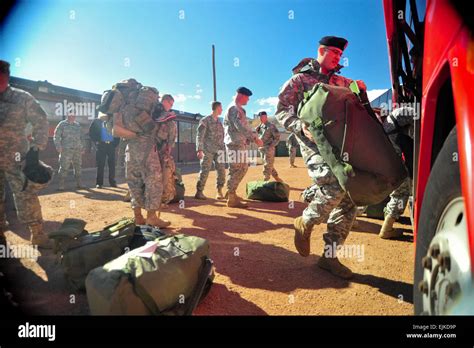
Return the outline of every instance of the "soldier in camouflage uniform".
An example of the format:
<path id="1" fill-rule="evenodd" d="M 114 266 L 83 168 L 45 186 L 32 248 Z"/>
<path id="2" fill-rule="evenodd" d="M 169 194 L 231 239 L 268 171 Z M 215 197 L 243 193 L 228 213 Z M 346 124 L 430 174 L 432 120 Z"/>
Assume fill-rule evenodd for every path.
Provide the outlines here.
<path id="1" fill-rule="evenodd" d="M 161 99 L 163 109 L 159 117 L 156 121 L 158 125 L 156 136 L 161 165 L 163 190 L 162 199 L 162 207 L 166 208 L 168 203 L 173 199 L 176 193 L 174 176 L 174 172 L 176 167 L 173 156 L 171 155 L 172 149 L 175 144 L 177 136 L 176 114 L 171 109 L 174 103 L 173 97 L 166 93 Z"/>
<path id="2" fill-rule="evenodd" d="M 126 174 L 126 178 L 131 196 L 131 205 L 134 212 L 135 222 L 140 225 L 146 224 L 162 228 L 170 226 L 170 222 L 160 218 L 160 211 L 163 189 L 163 180 L 162 171 L 157 141 L 158 125 L 151 131 L 146 133 L 142 133 L 133 138 L 129 139 L 125 154 Z M 171 109 L 170 101 L 166 101 L 162 103 L 166 106 L 167 110 Z M 146 220 L 142 214 L 142 209 L 146 209 L 147 214 Z"/>
<path id="3" fill-rule="evenodd" d="M 24 190 L 25 176 L 22 170 L 26 153 L 31 149 L 45 150 L 48 140 L 48 126 L 47 115 L 32 95 L 22 90 L 10 87 L 8 83 L 10 75 L 9 63 L 0 60 L 0 135 L 0 191 L 0 239 L 4 239 L 3 232 L 6 228 L 5 203 L 5 182 L 7 180 L 13 193 L 18 219 L 27 225 L 31 233 L 31 243 L 42 248 L 51 248 L 47 235 L 43 231 L 41 206 L 36 192 Z M 25 130 L 28 124 L 32 124 L 32 137 L 31 142 L 27 139 Z"/>
<path id="4" fill-rule="evenodd" d="M 382 239 L 400 238 L 404 233 L 400 230 L 392 228 L 394 223 L 402 215 L 406 207 L 409 198 L 411 194 L 412 182 L 411 178 L 407 177 L 398 188 L 393 191 L 390 195 L 390 200 L 384 209 L 385 217 L 384 223 L 379 234 Z M 404 107 L 393 110 L 391 113 L 383 122 L 383 126 L 385 131 L 388 135 L 396 152 L 402 157 L 402 150 L 398 142 L 398 136 L 400 132 L 412 139 L 413 137 L 413 124 L 415 116 L 415 109 L 411 107 Z"/>
<path id="5" fill-rule="evenodd" d="M 297 152 L 298 142 L 294 133 L 290 133 L 290 135 L 288 136 L 286 144 L 288 149 L 289 154 L 290 166 L 292 168 L 296 168 L 296 166 L 294 163 L 296 156 Z"/>
<path id="6" fill-rule="evenodd" d="M 196 190 L 195 198 L 203 200 L 207 199 L 203 192 L 207 179 L 213 163 L 217 172 L 217 199 L 225 199 L 222 190 L 225 183 L 225 163 L 220 159 L 225 151 L 224 138 L 224 129 L 222 124 L 218 118 L 222 113 L 222 104 L 216 101 L 212 103 L 212 114 L 201 119 L 197 128 L 196 145 L 197 156 L 200 160 L 200 169 L 199 178 L 196 186 Z"/>
<path id="7" fill-rule="evenodd" d="M 74 169 L 74 173 L 76 181 L 76 187 L 79 189 L 83 188 L 81 184 L 82 158 L 82 154 L 84 153 L 83 138 L 80 124 L 75 121 L 75 115 L 69 115 L 66 120 L 59 122 L 54 132 L 54 143 L 56 148 L 59 153 L 59 169 L 58 173 L 59 179 L 59 185 L 58 190 L 64 190 L 64 185 L 70 164 L 72 163 Z"/>
<path id="8" fill-rule="evenodd" d="M 280 140 L 280 134 L 276 126 L 268 121 L 268 117 L 266 111 L 262 111 L 258 114 L 260 118 L 261 123 L 256 129 L 258 136 L 263 142 L 263 146 L 259 150 L 262 156 L 263 162 L 263 169 L 264 181 L 269 181 L 272 175 L 275 181 L 282 182 L 278 175 L 276 169 L 274 168 L 275 150 Z"/>
<path id="9" fill-rule="evenodd" d="M 225 133 L 224 142 L 226 146 L 229 164 L 229 168 L 227 180 L 227 207 L 247 208 L 247 206 L 236 193 L 238 186 L 244 177 L 249 167 L 248 158 L 248 146 L 252 141 L 259 147 L 263 145 L 262 141 L 254 134 L 248 124 L 245 111 L 242 106 L 246 105 L 252 93 L 250 90 L 244 87 L 237 88 L 237 94 L 235 97 L 234 104 L 230 106 L 226 112 L 224 119 L 224 129 Z"/>
<path id="10" fill-rule="evenodd" d="M 327 222 L 327 232 L 323 234 L 325 245 L 324 251 L 343 244 L 349 232 L 356 214 L 356 207 L 350 198 L 339 184 L 337 179 L 328 165 L 324 162 L 310 133 L 296 114 L 299 103 L 304 99 L 304 93 L 310 91 L 314 85 L 320 82 L 332 85 L 349 87 L 351 80 L 336 74 L 342 66 L 338 64 L 343 51 L 348 43 L 346 39 L 334 37 L 323 37 L 319 42 L 318 54 L 317 59 L 306 58 L 293 69 L 294 76 L 284 84 L 280 92 L 276 116 L 277 120 L 289 131 L 294 133 L 300 145 L 301 151 L 310 176 L 314 182 L 319 187 L 308 206 L 300 217 L 296 218 L 294 222 L 295 234 L 294 240 L 297 251 L 303 256 L 308 256 L 310 252 L 310 236 L 314 225 Z M 335 256 L 335 251 L 329 255 L 325 253 L 318 259 L 318 266 L 339 277 L 347 279 L 352 277 L 352 271 L 341 263 Z M 366 85 L 361 81 L 357 81 L 361 91 L 366 91 Z"/>

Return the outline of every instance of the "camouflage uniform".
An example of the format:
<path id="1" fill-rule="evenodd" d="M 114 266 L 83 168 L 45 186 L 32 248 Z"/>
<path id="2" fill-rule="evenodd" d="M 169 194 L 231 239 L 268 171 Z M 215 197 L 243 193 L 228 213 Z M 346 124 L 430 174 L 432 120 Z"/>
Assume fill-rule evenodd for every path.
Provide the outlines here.
<path id="1" fill-rule="evenodd" d="M 288 130 L 294 133 L 298 141 L 309 175 L 318 188 L 312 200 L 302 214 L 303 222 L 310 228 L 316 224 L 327 222 L 327 232 L 322 235 L 326 245 L 342 245 L 346 239 L 356 215 L 356 207 L 344 190 L 340 186 L 336 177 L 320 155 L 316 145 L 305 136 L 302 131 L 302 123 L 296 114 L 299 103 L 304 99 L 304 92 L 310 91 L 316 83 L 321 82 L 332 85 L 348 87 L 352 81 L 346 78 L 333 73 L 326 75 L 319 72 L 319 64 L 315 59 L 302 61 L 305 62 L 293 70 L 295 73 L 292 78 L 285 83 L 280 92 L 276 115 L 277 120 Z"/>
<path id="2" fill-rule="evenodd" d="M 200 161 L 200 169 L 199 178 L 196 187 L 198 191 L 203 191 L 213 162 L 217 173 L 217 182 L 216 186 L 218 189 L 223 187 L 225 183 L 225 163 L 219 160 L 219 155 L 225 153 L 224 138 L 224 129 L 222 123 L 212 115 L 209 115 L 201 119 L 197 128 L 196 143 L 196 151 L 203 151 L 203 157 Z"/>
<path id="3" fill-rule="evenodd" d="M 161 203 L 161 198 L 163 190 L 162 176 L 160 160 L 154 135 L 154 131 L 150 134 L 142 135 L 136 138 L 129 139 L 126 149 L 126 159 L 125 164 L 126 178 L 131 196 L 131 204 L 132 208 L 142 208 L 146 210 L 159 210 Z"/>
<path id="4" fill-rule="evenodd" d="M 290 134 L 287 139 L 287 146 L 289 153 L 290 165 L 293 166 L 294 166 L 294 162 L 296 157 L 297 151 L 298 142 L 294 133 L 290 133 Z"/>
<path id="5" fill-rule="evenodd" d="M 241 106 L 234 104 L 227 109 L 224 119 L 224 129 L 225 133 L 224 140 L 227 149 L 227 153 L 229 160 L 229 169 L 227 177 L 227 188 L 229 193 L 235 193 L 238 186 L 244 177 L 249 167 L 248 158 L 248 145 L 256 139 L 248 123 L 246 116 L 246 112 Z"/>
<path id="6" fill-rule="evenodd" d="M 384 212 L 386 216 L 390 216 L 396 220 L 402 215 L 406 207 L 412 188 L 412 181 L 410 177 L 407 177 L 398 188 L 393 191 L 390 195 L 390 200 L 385 207 Z M 391 116 L 396 120 L 397 124 L 396 126 L 395 121 L 390 116 L 385 119 L 383 123 L 383 126 L 386 133 L 392 133 L 397 129 L 397 125 L 400 127 L 402 132 L 412 138 L 413 138 L 413 123 L 415 110 L 412 108 L 399 108 L 392 111 Z M 396 152 L 400 156 L 402 156 L 402 151 L 397 142 L 397 133 L 388 135 Z"/>
<path id="7" fill-rule="evenodd" d="M 174 176 L 175 168 L 174 158 L 171 155 L 171 149 L 174 147 L 177 135 L 177 125 L 175 119 L 176 117 L 173 111 L 163 111 L 161 118 L 165 119 L 171 116 L 171 118 L 164 122 L 158 122 L 156 137 L 160 160 L 162 173 L 162 183 L 163 187 L 162 202 L 167 203 L 173 199 L 176 193 Z"/>
<path id="8" fill-rule="evenodd" d="M 64 183 L 64 180 L 67 175 L 70 164 L 72 163 L 77 184 L 80 185 L 82 162 L 83 141 L 83 137 L 80 124 L 75 121 L 71 123 L 66 120 L 62 120 L 57 126 L 54 132 L 54 143 L 57 150 L 61 149 L 62 150 L 59 155 L 59 169 L 58 174 L 60 183 Z"/>
<path id="9" fill-rule="evenodd" d="M 277 128 L 273 123 L 267 122 L 266 124 L 262 124 L 258 126 L 256 130 L 259 137 L 263 143 L 263 147 L 259 148 L 261 154 L 263 159 L 264 165 L 263 172 L 265 182 L 270 179 L 270 175 L 277 179 L 278 174 L 274 167 L 275 150 L 280 140 L 280 134 Z"/>
<path id="10" fill-rule="evenodd" d="M 5 180 L 8 182 L 12 191 L 19 220 L 31 226 L 42 224 L 42 215 L 40 203 L 37 194 L 27 190 L 23 191 L 25 176 L 22 171 L 23 163 L 26 154 L 31 146 L 35 146 L 40 150 L 45 150 L 48 140 L 48 125 L 47 116 L 45 112 L 31 94 L 22 90 L 11 87 L 7 87 L 6 91 L 0 94 L 0 208 L 0 230 L 5 221 Z M 32 142 L 30 143 L 26 136 L 27 123 L 32 125 Z"/>

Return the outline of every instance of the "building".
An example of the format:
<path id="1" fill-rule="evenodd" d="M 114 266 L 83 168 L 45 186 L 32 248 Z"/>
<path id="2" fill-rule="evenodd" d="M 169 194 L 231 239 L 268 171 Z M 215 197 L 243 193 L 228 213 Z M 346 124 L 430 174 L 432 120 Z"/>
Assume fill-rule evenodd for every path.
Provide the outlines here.
<path id="1" fill-rule="evenodd" d="M 49 139 L 47 149 L 41 153 L 41 160 L 58 169 L 58 156 L 53 141 L 54 130 L 60 121 L 66 119 L 67 111 L 73 108 L 77 116 L 76 120 L 81 124 L 84 135 L 86 152 L 83 156 L 83 168 L 88 168 L 95 167 L 95 149 L 88 135 L 89 127 L 93 119 L 99 115 L 95 108 L 100 104 L 101 94 L 93 93 L 65 87 L 55 85 L 47 81 L 34 81 L 22 78 L 14 77 L 10 77 L 10 86 L 24 90 L 32 94 L 39 102 L 48 115 L 49 129 Z M 198 161 L 195 148 L 196 129 L 199 121 L 203 116 L 199 114 L 195 114 L 178 110 L 174 110 L 177 116 L 178 136 L 176 144 L 173 150 L 173 154 L 175 161 L 185 163 Z"/>

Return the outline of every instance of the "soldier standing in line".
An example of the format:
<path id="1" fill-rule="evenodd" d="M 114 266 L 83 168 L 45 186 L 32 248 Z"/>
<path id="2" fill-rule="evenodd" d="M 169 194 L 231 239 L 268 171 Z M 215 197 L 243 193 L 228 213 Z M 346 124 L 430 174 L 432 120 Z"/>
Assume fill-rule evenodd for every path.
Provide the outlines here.
<path id="1" fill-rule="evenodd" d="M 217 199 L 224 199 L 224 195 L 222 189 L 225 183 L 225 162 L 218 160 L 224 156 L 218 156 L 224 153 L 225 149 L 224 140 L 224 129 L 222 124 L 218 118 L 222 113 L 222 106 L 220 102 L 216 101 L 212 103 L 212 114 L 201 119 L 197 128 L 196 143 L 197 156 L 200 160 L 200 169 L 199 178 L 196 187 L 195 199 L 205 200 L 207 197 L 203 193 L 207 179 L 213 163 L 217 172 L 217 181 L 216 185 L 217 189 Z"/>
<path id="2" fill-rule="evenodd" d="M 41 248 L 51 248 L 51 244 L 43 229 L 43 222 L 41 208 L 37 192 L 24 189 L 26 178 L 22 170 L 26 154 L 30 151 L 45 150 L 48 140 L 48 123 L 46 113 L 32 95 L 27 92 L 9 86 L 10 66 L 8 62 L 0 60 L 0 135 L 0 192 L 0 242 L 5 239 L 3 232 L 7 227 L 5 212 L 5 180 L 8 182 L 13 193 L 18 219 L 27 225 L 31 234 L 31 243 Z M 31 142 L 27 139 L 25 130 L 28 124 L 32 124 L 32 133 Z"/>
<path id="3" fill-rule="evenodd" d="M 294 133 L 290 133 L 290 135 L 288 136 L 286 144 L 288 149 L 289 155 L 290 166 L 291 168 L 295 168 L 297 167 L 294 163 L 296 157 L 298 144 L 296 137 Z"/>
<path id="4" fill-rule="evenodd" d="M 79 189 L 83 188 L 81 182 L 82 160 L 82 156 L 84 152 L 83 137 L 80 124 L 76 120 L 76 115 L 68 115 L 66 120 L 59 122 L 54 132 L 54 143 L 59 155 L 59 169 L 58 173 L 59 179 L 59 183 L 58 190 L 63 191 L 65 188 L 65 179 L 67 175 L 70 164 L 72 163 L 76 182 L 76 187 Z"/>
<path id="5" fill-rule="evenodd" d="M 247 204 L 241 202 L 241 198 L 237 196 L 236 190 L 244 177 L 249 167 L 248 158 L 248 145 L 253 142 L 260 147 L 264 144 L 257 136 L 253 134 L 252 130 L 249 125 L 246 116 L 246 112 L 243 108 L 247 103 L 252 93 L 248 88 L 243 87 L 239 87 L 233 103 L 226 112 L 224 120 L 224 125 L 225 135 L 224 140 L 227 150 L 227 154 L 229 161 L 229 169 L 227 179 L 227 207 L 248 208 Z"/>
<path id="6" fill-rule="evenodd" d="M 317 59 L 304 59 L 293 69 L 294 75 L 283 86 L 280 92 L 276 116 L 277 120 L 288 130 L 294 133 L 298 140 L 309 175 L 318 187 L 308 206 L 300 217 L 296 218 L 294 222 L 295 234 L 294 238 L 295 246 L 299 254 L 306 257 L 310 254 L 310 239 L 313 226 L 327 221 L 327 232 L 322 235 L 325 243 L 324 251 L 332 250 L 336 247 L 343 244 L 350 230 L 356 214 L 356 207 L 346 192 L 342 189 L 327 163 L 322 158 L 311 134 L 296 114 L 299 104 L 304 98 L 304 93 L 309 91 L 319 82 L 337 86 L 349 87 L 351 80 L 336 74 L 342 67 L 339 62 L 343 52 L 347 45 L 347 40 L 333 36 L 323 37 L 319 42 Z M 341 263 L 335 256 L 337 252 L 328 253 L 324 252 L 318 261 L 318 266 L 341 278 L 347 279 L 352 277 L 352 271 Z M 368 102 L 366 94 L 366 85 L 361 81 L 356 81 L 365 101 Z"/>
<path id="7" fill-rule="evenodd" d="M 268 117 L 266 111 L 262 111 L 257 115 L 260 117 L 261 123 L 256 129 L 258 136 L 263 142 L 263 146 L 259 148 L 259 150 L 262 156 L 264 164 L 263 165 L 263 171 L 264 181 L 269 181 L 271 176 L 278 182 L 284 181 L 279 177 L 274 165 L 276 147 L 279 143 L 280 139 L 280 134 L 276 126 L 272 123 L 268 122 Z"/>

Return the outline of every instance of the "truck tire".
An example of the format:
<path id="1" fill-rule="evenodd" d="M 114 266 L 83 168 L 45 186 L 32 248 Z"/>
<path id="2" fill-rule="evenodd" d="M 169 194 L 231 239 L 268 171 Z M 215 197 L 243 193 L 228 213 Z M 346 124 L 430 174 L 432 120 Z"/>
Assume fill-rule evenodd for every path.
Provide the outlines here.
<path id="1" fill-rule="evenodd" d="M 454 309 L 463 296 L 472 291 L 472 281 L 467 227 L 463 196 L 461 191 L 460 174 L 456 127 L 454 127 L 448 136 L 432 168 L 424 194 L 419 217 L 416 239 L 415 271 L 414 278 L 414 307 L 416 315 L 433 315 L 452 314 Z"/>

